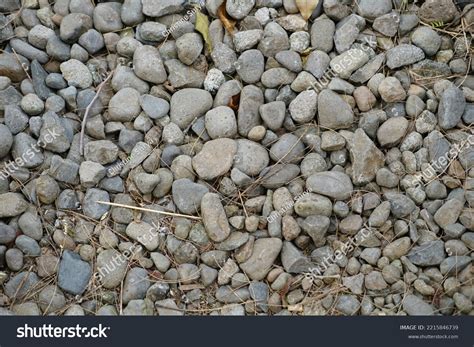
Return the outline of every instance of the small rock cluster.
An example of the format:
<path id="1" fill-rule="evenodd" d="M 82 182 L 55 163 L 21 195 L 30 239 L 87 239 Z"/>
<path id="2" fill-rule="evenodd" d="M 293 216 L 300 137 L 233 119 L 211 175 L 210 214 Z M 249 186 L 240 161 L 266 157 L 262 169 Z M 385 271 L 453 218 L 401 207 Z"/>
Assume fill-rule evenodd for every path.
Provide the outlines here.
<path id="1" fill-rule="evenodd" d="M 295 0 L 133 0 L 94 2 L 87 0 L 5 0 L 0 6 L 0 313 L 20 315 L 446 315 L 474 315 L 474 211 L 470 204 L 474 201 L 474 68 L 472 62 L 473 6 L 459 7 L 451 0 L 402 1 L 398 0 L 317 0 L 311 18 L 304 19 Z"/>

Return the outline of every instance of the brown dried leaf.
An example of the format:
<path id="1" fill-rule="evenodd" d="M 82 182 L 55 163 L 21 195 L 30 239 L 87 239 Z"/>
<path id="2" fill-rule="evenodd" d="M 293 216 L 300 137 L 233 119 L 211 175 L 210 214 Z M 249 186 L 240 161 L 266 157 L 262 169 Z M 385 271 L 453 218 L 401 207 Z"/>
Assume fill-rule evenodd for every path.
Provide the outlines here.
<path id="1" fill-rule="evenodd" d="M 232 108 L 234 111 L 238 111 L 239 107 L 240 99 L 240 93 L 237 94 L 232 96 L 228 104 L 228 107 Z"/>
<path id="2" fill-rule="evenodd" d="M 305 20 L 308 20 L 317 6 L 320 0 L 296 0 L 296 4 L 302 16 Z"/>
<path id="3" fill-rule="evenodd" d="M 229 16 L 226 11 L 226 2 L 224 1 L 220 7 L 218 9 L 217 13 L 218 17 L 221 21 L 226 30 L 227 30 L 232 36 L 235 28 L 236 22 L 236 21 Z"/>

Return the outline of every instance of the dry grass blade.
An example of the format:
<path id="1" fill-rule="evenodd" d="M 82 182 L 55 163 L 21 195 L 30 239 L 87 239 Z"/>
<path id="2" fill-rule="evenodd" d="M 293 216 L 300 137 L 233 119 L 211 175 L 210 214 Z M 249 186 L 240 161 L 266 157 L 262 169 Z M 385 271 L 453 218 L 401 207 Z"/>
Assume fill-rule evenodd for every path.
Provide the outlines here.
<path id="1" fill-rule="evenodd" d="M 96 203 L 112 206 L 131 209 L 136 210 L 147 212 L 150 212 L 165 215 L 175 217 L 181 217 L 196 220 L 201 220 L 201 217 L 194 216 L 175 213 L 162 211 L 133 206 L 123 204 L 115 203 L 100 201 L 96 201 Z"/>
<path id="2" fill-rule="evenodd" d="M 234 31 L 236 22 L 234 19 L 230 18 L 226 11 L 226 2 L 224 2 L 218 9 L 217 14 L 223 25 L 228 32 L 229 32 L 232 36 Z"/>
<path id="3" fill-rule="evenodd" d="M 84 134 L 88 116 L 91 108 L 94 103 L 98 98 L 103 87 L 112 76 L 114 72 L 115 71 L 111 71 L 107 77 L 98 87 L 95 95 L 91 101 L 86 108 L 82 122 L 80 138 L 80 154 L 83 155 L 84 153 Z"/>

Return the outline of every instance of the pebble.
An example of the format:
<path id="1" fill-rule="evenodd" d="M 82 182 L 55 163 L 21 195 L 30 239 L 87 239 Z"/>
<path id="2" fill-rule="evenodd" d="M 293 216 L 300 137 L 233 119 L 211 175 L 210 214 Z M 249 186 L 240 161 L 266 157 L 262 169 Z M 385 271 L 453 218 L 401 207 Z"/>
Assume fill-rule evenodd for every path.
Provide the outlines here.
<path id="1" fill-rule="evenodd" d="M 438 108 L 438 123 L 442 129 L 449 129 L 453 128 L 458 124 L 461 119 L 463 115 L 466 104 L 464 96 L 461 90 L 454 86 L 450 86 L 442 94 Z"/>
<path id="2" fill-rule="evenodd" d="M 341 129 L 349 127 L 352 123 L 354 119 L 354 115 L 350 105 L 345 102 L 337 93 L 326 89 L 321 92 L 318 96 L 318 118 L 320 126 L 321 126 L 327 129 Z"/>
<path id="3" fill-rule="evenodd" d="M 374 1 L 370 0 L 361 0 L 357 5 L 357 12 L 362 16 L 371 19 L 373 19 L 389 12 L 392 10 L 392 2 L 389 0 Z"/>
<path id="4" fill-rule="evenodd" d="M 453 38 L 434 26 L 454 22 L 461 14 L 452 0 L 430 0 L 410 5 L 400 13 L 399 3 L 388 0 L 360 0 L 352 7 L 350 1 L 320 0 L 309 19 L 304 20 L 295 0 L 213 0 L 203 4 L 181 0 L 130 0 L 95 3 L 85 0 L 59 0 L 51 7 L 35 0 L 9 0 L 0 6 L 0 41 L 6 49 L 0 54 L 1 170 L 0 175 L 0 279 L 9 309 L 0 309 L 0 314 L 35 315 L 187 315 L 206 301 L 217 315 L 387 315 L 399 308 L 404 315 L 448 315 L 472 313 L 471 288 L 459 285 L 467 279 L 472 260 L 474 218 L 468 206 L 473 199 L 470 167 L 474 165 L 474 151 L 468 147 L 468 128 L 474 121 L 474 82 L 464 58 L 469 54 L 464 37 Z M 323 292 L 337 282 L 345 286 L 345 293 L 324 295 L 316 306 L 307 305 L 306 298 L 315 284 Z M 322 271 L 323 279 L 307 276 L 320 263 L 333 258 Z M 149 209 L 142 211 L 101 204 L 110 202 Z M 434 306 L 433 297 L 441 287 L 445 293 Z M 55 277 L 57 282 L 39 286 L 40 280 Z M 195 28 L 208 18 L 208 32 Z M 434 175 L 419 182 L 420 174 L 429 171 Z M 80 303 L 67 306 L 71 294 Z M 99 298 L 90 296 L 101 285 Z M 471 18 L 469 10 L 463 17 L 467 24 Z M 50 252 L 55 243 L 61 254 Z"/>
<path id="5" fill-rule="evenodd" d="M 407 257 L 413 264 L 421 266 L 426 266 L 439 265 L 445 258 L 444 245 L 442 241 L 428 241 L 420 246 L 416 246 L 412 248 Z"/>
<path id="6" fill-rule="evenodd" d="M 58 278 L 58 286 L 65 291 L 74 295 L 82 294 L 86 289 L 92 274 L 91 266 L 86 262 L 81 260 L 80 256 L 78 254 L 68 250 L 65 250 L 59 263 Z"/>
<path id="7" fill-rule="evenodd" d="M 307 188 L 316 193 L 320 194 L 339 200 L 344 200 L 349 198 L 352 192 L 353 188 L 352 182 L 349 177 L 345 174 L 340 172 L 332 171 L 328 171 L 322 172 L 315 173 L 308 177 L 306 184 Z"/>
<path id="8" fill-rule="evenodd" d="M 403 302 L 403 308 L 408 315 L 418 316 L 416 315 L 434 315 L 434 308 L 429 304 L 413 294 L 409 294 L 404 297 Z"/>
<path id="9" fill-rule="evenodd" d="M 108 249 L 101 251 L 97 257 L 97 275 L 101 283 L 105 288 L 110 289 L 115 288 L 119 286 L 125 276 L 127 269 L 127 264 L 125 255 L 120 254 L 119 252 L 113 249 Z"/>
<path id="10" fill-rule="evenodd" d="M 223 241 L 228 237 L 230 233 L 230 229 L 224 209 L 218 195 L 213 193 L 207 193 L 202 197 L 201 204 L 201 212 L 203 220 L 204 225 L 207 233 L 210 239 L 215 242 L 219 242 Z"/>
<path id="11" fill-rule="evenodd" d="M 255 241 L 254 247 L 252 253 L 252 254 L 248 260 L 240 264 L 240 268 L 253 280 L 262 280 L 266 276 L 270 269 L 274 261 L 277 257 L 281 250 L 282 246 L 282 240 L 275 238 L 263 238 Z"/>
<path id="12" fill-rule="evenodd" d="M 182 178 L 184 179 L 177 180 L 173 182 L 172 195 L 173 193 L 173 199 L 180 211 L 184 213 L 191 214 L 196 213 L 200 209 L 202 197 L 209 191 L 208 188 L 203 185 L 193 182 L 186 178 Z"/>
<path id="13" fill-rule="evenodd" d="M 161 56 L 159 52 L 156 48 L 151 46 L 144 45 L 137 48 L 134 53 L 133 58 L 134 73 L 140 78 L 145 81 L 151 82 L 156 84 L 163 83 L 167 79 L 167 75 L 165 69 Z"/>
<path id="14" fill-rule="evenodd" d="M 408 127 L 409 123 L 407 119 L 403 117 L 391 117 L 381 125 L 377 132 L 377 138 L 381 146 L 386 147 L 391 147 L 398 144 L 403 138 L 406 134 Z"/>
<path id="15" fill-rule="evenodd" d="M 221 138 L 206 142 L 200 152 L 192 159 L 192 165 L 195 171 L 201 179 L 210 180 L 223 175 L 229 171 L 233 163 L 237 150 L 237 143 L 233 140 L 226 138 Z"/>
<path id="16" fill-rule="evenodd" d="M 387 60 L 386 62 L 387 66 L 391 69 L 395 69 L 404 66 L 413 64 L 422 60 L 426 57 L 422 49 L 416 46 L 408 44 L 401 44 L 387 51 L 386 56 Z"/>
<path id="17" fill-rule="evenodd" d="M 92 76 L 88 68 L 81 62 L 75 59 L 71 59 L 63 63 L 61 63 L 60 67 L 63 77 L 68 83 L 68 85 L 83 89 L 90 87 L 92 84 Z"/>
<path id="18" fill-rule="evenodd" d="M 431 56 L 435 55 L 438 51 L 441 45 L 442 40 L 440 36 L 432 29 L 428 27 L 418 27 L 413 33 L 411 37 L 413 44 L 417 46 L 422 49 L 427 56 Z"/>

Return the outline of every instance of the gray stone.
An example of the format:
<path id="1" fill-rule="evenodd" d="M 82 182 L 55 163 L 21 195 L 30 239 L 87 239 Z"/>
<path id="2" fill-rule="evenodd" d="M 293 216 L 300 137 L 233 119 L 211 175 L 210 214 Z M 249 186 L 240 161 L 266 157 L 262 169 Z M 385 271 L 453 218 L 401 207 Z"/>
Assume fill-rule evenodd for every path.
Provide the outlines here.
<path id="1" fill-rule="evenodd" d="M 357 5 L 357 11 L 360 15 L 369 19 L 375 19 L 375 18 L 390 12 L 392 9 L 392 1 L 388 0 L 360 0 Z"/>
<path id="2" fill-rule="evenodd" d="M 444 249 L 444 245 L 443 241 L 437 240 L 439 241 L 429 241 L 424 243 L 420 246 L 413 247 L 409 253 L 407 257 L 413 264 L 421 266 L 426 266 L 439 265 L 446 257 Z"/>
<path id="3" fill-rule="evenodd" d="M 0 158 L 2 158 L 8 155 L 13 144 L 13 138 L 12 133 L 8 126 L 4 125 L 5 124 L 0 124 L 0 137 L 2 140 L 0 144 Z M 10 119 L 14 112 L 13 112 L 12 108 L 17 108 L 14 106 L 7 106 L 8 114 L 9 114 L 8 119 Z M 18 107 L 18 112 L 20 115 L 22 114 Z M 7 120 L 6 118 L 5 121 Z"/>
<path id="4" fill-rule="evenodd" d="M 212 193 L 207 193 L 202 197 L 201 204 L 201 212 L 204 226 L 209 237 L 212 241 L 217 242 L 222 242 L 229 236 L 230 232 L 230 228 L 224 209 L 220 200 L 219 195 Z"/>
<path id="5" fill-rule="evenodd" d="M 336 304 L 335 309 L 345 315 L 354 315 L 359 311 L 361 304 L 355 295 L 354 295 L 345 294 L 340 296 L 337 300 Z"/>
<path id="6" fill-rule="evenodd" d="M 126 87 L 120 90 L 110 99 L 108 108 L 109 112 L 109 119 L 112 121 L 117 121 L 124 122 L 131 121 L 138 116 L 141 110 L 140 101 L 140 93 L 134 89 Z"/>
<path id="7" fill-rule="evenodd" d="M 79 37 L 79 44 L 87 50 L 90 55 L 94 54 L 101 50 L 104 46 L 104 40 L 102 34 L 97 31 L 93 29 L 90 29 Z"/>
<path id="8" fill-rule="evenodd" d="M 346 79 L 350 78 L 351 74 L 355 71 L 363 66 L 368 62 L 370 57 L 366 52 L 361 49 L 355 48 L 350 49 L 335 57 L 330 61 L 330 66 L 333 71 L 342 79 Z"/>
<path id="9" fill-rule="evenodd" d="M 242 80 L 243 81 L 249 84 L 257 83 L 260 79 L 264 71 L 264 56 L 260 51 L 255 49 L 251 49 L 246 51 L 241 54 L 235 63 L 235 68 L 237 73 Z"/>
<path id="10" fill-rule="evenodd" d="M 435 55 L 438 51 L 441 45 L 442 40 L 440 36 L 436 32 L 436 31 L 428 27 L 423 26 L 416 29 L 411 36 L 412 42 L 415 45 L 421 48 L 427 56 L 431 56 Z"/>
<path id="11" fill-rule="evenodd" d="M 47 63 L 49 59 L 48 54 L 43 51 L 33 46 L 22 40 L 14 38 L 16 39 L 11 39 L 9 43 L 12 48 L 19 54 L 30 60 L 36 59 L 39 62 L 43 64 Z"/>
<path id="12" fill-rule="evenodd" d="M 125 276 L 128 266 L 127 258 L 123 255 L 117 251 L 113 249 L 108 249 L 101 251 L 97 257 L 97 273 L 94 275 L 97 276 L 104 288 L 111 289 L 115 288 L 119 286 Z"/>
<path id="13" fill-rule="evenodd" d="M 56 155 L 51 158 L 51 164 L 48 172 L 51 177 L 58 181 L 67 183 L 72 184 L 78 183 L 78 177 L 79 165 L 71 160 L 69 159 L 64 159 L 57 155 Z"/>
<path id="14" fill-rule="evenodd" d="M 154 17 L 160 17 L 169 14 L 177 13 L 183 10 L 184 0 L 166 0 L 158 2 L 151 0 L 142 0 L 143 9 L 143 13 L 147 16 Z"/>
<path id="15" fill-rule="evenodd" d="M 438 122 L 439 126 L 443 129 L 450 129 L 455 127 L 460 121 L 465 109 L 466 103 L 465 98 L 462 91 L 458 88 L 454 86 L 449 86 L 443 93 L 441 97 L 438 109 Z"/>
<path id="16" fill-rule="evenodd" d="M 82 294 L 86 289 L 92 274 L 91 266 L 86 262 L 82 260 L 78 254 L 65 249 L 59 265 L 58 280 L 58 286 L 65 291 L 75 295 Z"/>
<path id="17" fill-rule="evenodd" d="M 271 269 L 273 263 L 278 256 L 281 250 L 282 246 L 282 241 L 277 238 L 263 238 L 255 241 L 254 247 L 251 255 L 249 259 L 241 264 L 240 265 L 241 269 L 250 277 L 250 279 L 259 281 L 263 279 Z"/>
<path id="18" fill-rule="evenodd" d="M 36 289 L 39 283 L 39 279 L 35 272 L 23 272 L 11 277 L 9 281 L 4 286 L 5 290 L 5 294 L 10 298 L 20 300 L 27 296 L 29 294 L 35 289 Z"/>
<path id="19" fill-rule="evenodd" d="M 339 95 L 332 91 L 325 89 L 318 95 L 318 115 L 319 125 L 328 129 L 340 129 L 350 127 L 354 120 L 354 115 L 350 105 L 345 102 Z"/>
<path id="20" fill-rule="evenodd" d="M 13 227 L 6 224 L 0 222 L 0 244 L 8 244 L 15 240 L 16 236 L 16 232 L 14 228 Z"/>
<path id="21" fill-rule="evenodd" d="M 234 112 L 230 107 L 224 106 L 219 106 L 207 112 L 205 116 L 205 124 L 208 135 L 213 139 L 220 138 L 230 138 L 234 137 L 237 133 L 237 125 L 236 118 Z"/>
<path id="22" fill-rule="evenodd" d="M 24 235 L 21 235 L 16 238 L 15 243 L 15 244 L 26 256 L 30 256 L 35 257 L 40 255 L 41 253 L 41 249 L 37 242 L 35 240 L 28 236 Z"/>
<path id="23" fill-rule="evenodd" d="M 304 145 L 299 138 L 292 134 L 283 134 L 279 139 L 270 149 L 270 156 L 275 162 L 286 163 L 297 163 L 303 158 L 304 154 Z"/>
<path id="24" fill-rule="evenodd" d="M 106 202 L 110 202 L 110 198 L 108 192 L 99 189 L 93 188 L 89 188 L 86 193 L 82 204 L 84 213 L 87 216 L 96 220 L 99 220 L 110 208 L 110 206 L 98 203 L 98 201 Z"/>
<path id="25" fill-rule="evenodd" d="M 121 19 L 124 24 L 128 26 L 133 26 L 138 24 L 144 21 L 144 16 L 142 12 L 142 0 L 125 0 L 121 8 Z"/>
<path id="26" fill-rule="evenodd" d="M 171 121 L 179 126 L 183 130 L 189 126 L 193 121 L 195 119 L 205 114 L 212 106 L 212 97 L 210 93 L 203 90 L 192 88 L 186 88 L 174 93 L 171 99 L 170 108 L 170 115 Z"/>
<path id="27" fill-rule="evenodd" d="M 232 166 L 237 149 L 237 145 L 236 141 L 226 138 L 221 138 L 206 142 L 199 153 L 195 155 L 192 161 L 193 168 L 200 178 L 206 180 L 210 180 L 223 175 L 229 171 Z"/>
<path id="28" fill-rule="evenodd" d="M 134 71 L 137 76 L 143 80 L 157 84 L 163 83 L 167 79 L 167 75 L 158 49 L 152 46 L 144 45 L 137 48 L 134 53 L 133 58 Z"/>
<path id="29" fill-rule="evenodd" d="M 250 176 L 256 176 L 267 166 L 269 162 L 269 158 L 267 150 L 263 147 L 257 143 L 244 139 L 240 139 L 236 141 L 237 143 L 237 152 L 236 152 L 233 165 L 241 171 Z"/>
<path id="30" fill-rule="evenodd" d="M 278 188 L 287 184 L 300 174 L 300 169 L 298 165 L 292 164 L 276 164 L 269 167 L 265 168 L 260 174 L 262 186 L 266 188 L 271 189 Z"/>
<path id="31" fill-rule="evenodd" d="M 359 185 L 371 182 L 374 178 L 379 169 L 383 167 L 385 159 L 383 154 L 375 145 L 362 129 L 357 129 L 354 134 L 350 147 L 350 152 L 352 164 L 352 182 L 357 185 Z"/>
<path id="32" fill-rule="evenodd" d="M 109 2 L 107 3 L 100 3 L 96 4 L 93 14 L 93 18 L 94 26 L 99 32 L 104 33 L 119 31 L 123 28 L 123 24 L 121 20 L 121 8 L 122 4 L 117 2 Z"/>
<path id="33" fill-rule="evenodd" d="M 10 217 L 14 217 L 19 215 L 26 211 L 28 207 L 28 203 L 26 202 L 21 194 L 17 193 L 7 192 L 9 193 L 0 194 L 0 201 L 2 201 L 2 204 L 0 204 L 0 218 Z"/>
<path id="34" fill-rule="evenodd" d="M 409 294 L 404 297 L 403 302 L 403 308 L 408 315 L 413 316 L 424 315 L 422 316 L 430 315 L 434 315 L 434 309 L 431 305 L 424 301 L 420 298 L 412 294 Z"/>
<path id="35" fill-rule="evenodd" d="M 60 64 L 60 69 L 62 73 L 64 78 L 70 86 L 72 86 L 84 89 L 90 87 L 92 84 L 92 76 L 88 68 L 81 62 L 75 59 L 71 59 Z"/>
<path id="36" fill-rule="evenodd" d="M 133 268 L 128 272 L 124 282 L 122 296 L 123 303 L 126 304 L 133 300 L 141 299 L 145 298 L 147 291 L 151 284 L 151 283 L 148 277 L 148 271 L 142 268 L 135 267 L 137 268 Z"/>
<path id="37" fill-rule="evenodd" d="M 22 95 L 12 86 L 10 86 L 3 90 L 0 90 L 0 111 L 3 111 L 7 105 L 19 105 L 22 99 Z"/>
<path id="38" fill-rule="evenodd" d="M 255 0 L 235 0 L 233 1 L 229 1 L 226 5 L 226 10 L 229 15 L 234 18 L 238 20 L 240 20 L 246 17 L 255 5 Z"/>
<path id="39" fill-rule="evenodd" d="M 11 248 L 6 251 L 5 256 L 5 261 L 9 269 L 13 271 L 18 271 L 22 268 L 24 263 L 23 258 L 23 252 L 16 248 Z"/>
<path id="40" fill-rule="evenodd" d="M 265 26 L 264 31 L 264 35 L 260 42 L 258 46 L 258 50 L 266 57 L 273 57 L 277 53 L 281 51 L 289 49 L 289 41 L 288 36 L 285 30 L 280 25 L 275 22 L 270 22 Z"/>
<path id="41" fill-rule="evenodd" d="M 182 178 L 173 182 L 172 190 L 173 200 L 180 211 L 187 214 L 193 214 L 199 211 L 201 204 L 201 200 L 204 195 L 209 191 L 208 188 L 200 184 L 195 183 L 190 180 L 186 178 Z"/>
<path id="42" fill-rule="evenodd" d="M 408 44 L 400 44 L 391 49 L 387 51 L 386 56 L 387 60 L 386 62 L 387 66 L 391 69 L 395 69 L 404 66 L 413 64 L 424 59 L 425 57 L 423 50 L 416 46 Z"/>

